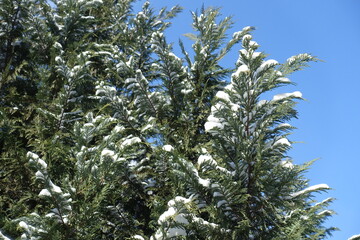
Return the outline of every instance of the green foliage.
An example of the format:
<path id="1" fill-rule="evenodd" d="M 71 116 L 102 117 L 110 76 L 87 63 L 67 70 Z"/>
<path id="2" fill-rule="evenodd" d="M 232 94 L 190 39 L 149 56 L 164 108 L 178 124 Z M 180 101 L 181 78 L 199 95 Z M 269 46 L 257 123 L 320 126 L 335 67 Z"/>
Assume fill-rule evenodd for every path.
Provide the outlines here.
<path id="1" fill-rule="evenodd" d="M 251 37 L 252 27 L 246 27 L 229 38 L 227 32 L 232 25 L 231 18 L 220 19 L 219 9 L 203 9 L 198 13 L 192 13 L 194 33 L 185 34 L 195 42 L 190 51 L 180 42 L 183 58 L 176 56 L 164 33 L 181 9 L 178 5 L 169 10 L 162 9 L 157 13 L 146 1 L 140 13 L 133 13 L 131 1 L 94 0 L 90 1 L 56 0 L 52 6 L 45 0 L 0 1 L 0 146 L 1 150 L 0 191 L 0 239 L 266 239 L 322 239 L 330 235 L 334 228 L 325 228 L 324 222 L 333 212 L 327 209 L 333 198 L 317 203 L 313 200 L 314 194 L 330 189 L 324 184 L 309 186 L 304 174 L 312 163 L 297 166 L 287 154 L 292 144 L 287 138 L 293 128 L 287 122 L 298 115 L 294 107 L 301 96 L 300 92 L 275 95 L 272 100 L 261 100 L 268 91 L 291 84 L 287 76 L 317 59 L 307 54 L 301 54 L 290 58 L 283 64 L 267 59 L 263 52 L 256 52 L 259 46 Z M 238 43 L 243 44 L 234 70 L 224 68 L 219 62 Z"/>

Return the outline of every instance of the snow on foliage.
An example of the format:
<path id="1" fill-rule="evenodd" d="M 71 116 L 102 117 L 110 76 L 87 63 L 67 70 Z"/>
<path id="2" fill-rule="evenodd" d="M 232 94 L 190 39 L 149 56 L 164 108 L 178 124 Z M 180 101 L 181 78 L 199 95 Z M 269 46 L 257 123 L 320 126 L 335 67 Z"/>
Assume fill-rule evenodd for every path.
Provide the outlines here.
<path id="1" fill-rule="evenodd" d="M 139 240 L 145 240 L 142 236 L 138 235 L 135 235 L 131 237 L 134 239 Z"/>
<path id="2" fill-rule="evenodd" d="M 286 168 L 293 169 L 294 167 L 293 163 L 288 160 L 282 160 L 281 163 L 282 166 Z"/>
<path id="3" fill-rule="evenodd" d="M 164 240 L 176 236 L 187 236 L 185 229 L 181 228 L 178 224 L 182 224 L 182 226 L 189 223 L 186 218 L 186 214 L 180 213 L 186 209 L 186 205 L 190 203 L 192 199 L 181 197 L 182 196 L 177 196 L 168 202 L 168 209 L 159 216 L 158 221 L 159 225 L 165 227 L 162 229 L 158 229 L 154 236 L 150 238 L 153 240 Z"/>
<path id="4" fill-rule="evenodd" d="M 170 145 L 165 145 L 161 148 L 165 151 L 170 152 L 174 150 L 174 147 Z"/>
<path id="5" fill-rule="evenodd" d="M 210 121 L 209 121 L 205 123 L 204 127 L 206 132 L 210 132 L 212 129 L 217 128 L 221 129 L 225 126 L 224 125 L 218 122 Z M 212 120 L 214 119 L 216 118 L 212 118 Z"/>
<path id="6" fill-rule="evenodd" d="M 230 101 L 230 97 L 226 92 L 222 91 L 218 91 L 216 95 L 216 97 L 225 101 Z"/>
<path id="7" fill-rule="evenodd" d="M 51 214 L 47 216 L 52 216 L 59 221 L 65 224 L 68 222 L 69 218 L 72 208 L 71 206 L 72 200 L 69 193 L 64 193 L 61 188 L 53 183 L 48 174 L 47 169 L 47 165 L 45 161 L 40 158 L 37 154 L 28 151 L 27 155 L 30 160 L 29 161 L 30 164 L 34 165 L 37 170 L 35 174 L 36 178 L 40 180 L 44 183 L 45 188 L 40 191 L 39 196 L 46 198 L 54 202 L 55 206 L 60 206 L 57 208 L 53 209 Z M 26 219 L 21 222 L 26 222 Z"/>
<path id="8" fill-rule="evenodd" d="M 278 94 L 273 97 L 272 101 L 279 101 L 283 99 L 291 97 L 292 98 L 302 98 L 302 93 L 299 91 L 294 91 L 296 92 L 288 93 Z"/>
<path id="9" fill-rule="evenodd" d="M 248 66 L 246 65 L 242 65 L 238 67 L 235 73 L 232 74 L 232 78 L 240 78 L 238 77 L 242 74 L 250 73 L 248 72 L 250 71 Z"/>
<path id="10" fill-rule="evenodd" d="M 347 240 L 360 240 L 360 234 L 356 235 L 354 235 Z"/>
<path id="11" fill-rule="evenodd" d="M 291 82 L 287 77 L 313 59 L 310 55 L 302 54 L 290 58 L 283 65 L 270 58 L 263 52 L 256 52 L 259 46 L 250 33 L 253 27 L 245 27 L 236 33 L 227 41 L 227 31 L 232 25 L 230 17 L 220 20 L 218 10 L 202 8 L 201 14 L 193 13 L 195 33 L 186 35 L 194 40 L 192 52 L 188 52 L 181 42 L 182 57 L 173 54 L 173 44 L 167 42 L 164 32 L 181 7 L 176 7 L 169 11 L 164 8 L 156 15 L 147 0 L 139 13 L 132 12 L 134 1 L 72 0 L 55 0 L 46 8 L 47 1 L 30 1 L 21 1 L 26 14 L 18 14 L 38 18 L 38 24 L 19 20 L 23 25 L 13 43 L 22 61 L 17 43 L 28 43 L 31 59 L 23 59 L 27 67 L 16 66 L 18 61 L 10 61 L 8 68 L 11 77 L 28 78 L 31 88 L 24 85 L 25 92 L 36 92 L 35 96 L 26 97 L 29 112 L 25 120 L 19 112 L 24 106 L 7 101 L 21 96 L 10 91 L 6 103 L 9 111 L 15 111 L 4 130 L 14 129 L 22 136 L 4 136 L 7 140 L 15 139 L 13 146 L 24 147 L 5 154 L 10 167 L 23 167 L 10 157 L 28 150 L 29 166 L 33 168 L 36 186 L 42 186 L 34 196 L 32 183 L 27 188 L 18 181 L 17 189 L 26 189 L 23 195 L 35 197 L 35 210 L 42 214 L 33 213 L 13 220 L 18 227 L 12 227 L 5 216 L 5 225 L 11 236 L 24 239 L 64 238 L 75 239 L 93 239 L 104 238 L 165 240 L 170 239 L 291 239 L 323 233 L 322 220 L 334 213 L 324 209 L 332 199 L 316 204 L 311 199 L 311 192 L 330 189 L 324 184 L 308 187 L 301 173 L 303 165 L 293 165 L 286 153 L 291 144 L 287 137 L 292 127 L 284 122 L 296 117 L 292 99 L 303 97 L 300 92 L 277 94 L 271 101 L 259 100 L 273 90 Z M 242 45 L 233 73 L 221 65 L 221 61 L 236 43 Z M 44 29 L 41 41 L 32 41 L 40 37 L 31 34 L 34 28 Z M 26 202 L 19 201 L 20 211 L 24 205 L 27 212 Z M 1 117 L 7 114 L 6 109 L 0 111 Z M 0 239 L 9 239 L 0 232 Z M 41 52 L 34 49 L 39 43 Z M 27 23 L 33 29 L 27 32 Z M 33 152 L 41 153 L 43 159 Z M 304 220 L 310 221 L 303 227 Z"/>
<path id="12" fill-rule="evenodd" d="M 291 146 L 291 144 L 288 140 L 287 138 L 282 138 L 278 140 L 273 144 L 276 145 L 281 144 L 282 145 Z"/>
<path id="13" fill-rule="evenodd" d="M 120 147 L 123 148 L 133 145 L 137 143 L 140 143 L 141 141 L 142 140 L 138 137 L 130 136 L 128 137 L 122 142 Z"/>
<path id="14" fill-rule="evenodd" d="M 319 185 L 314 185 L 306 188 L 302 190 L 291 194 L 291 197 L 294 198 L 300 196 L 304 194 L 314 192 L 314 191 L 327 190 L 331 188 L 326 184 L 317 184 Z"/>
<path id="15" fill-rule="evenodd" d="M 260 67 L 257 68 L 254 74 L 256 76 L 260 73 L 272 67 L 274 67 L 274 66 L 279 64 L 276 60 L 270 59 L 271 60 L 267 60 L 263 62 L 260 66 Z"/>
<path id="16" fill-rule="evenodd" d="M 3 234 L 0 230 L 0 239 L 3 240 L 12 240 L 4 235 Z"/>

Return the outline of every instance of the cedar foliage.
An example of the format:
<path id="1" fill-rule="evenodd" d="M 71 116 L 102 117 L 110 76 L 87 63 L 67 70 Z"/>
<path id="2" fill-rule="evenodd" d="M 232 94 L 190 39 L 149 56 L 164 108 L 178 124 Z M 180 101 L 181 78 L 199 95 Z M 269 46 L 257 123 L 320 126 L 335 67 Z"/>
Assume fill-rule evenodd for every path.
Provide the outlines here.
<path id="1" fill-rule="evenodd" d="M 265 92 L 293 83 L 286 77 L 316 59 L 307 53 L 293 56 L 284 63 L 268 60 L 263 52 L 256 52 L 259 46 L 251 37 L 252 27 L 247 27 L 228 38 L 227 33 L 232 24 L 230 18 L 220 19 L 219 9 L 203 9 L 198 13 L 192 13 L 195 34 L 187 34 L 194 42 L 190 53 L 181 41 L 182 58 L 175 55 L 164 34 L 181 7 L 164 8 L 157 12 L 146 1 L 138 14 L 132 11 L 133 0 L 56 0 L 51 4 L 44 0 L 0 0 L 0 145 L 1 149 L 0 192 L 0 239 L 162 239 L 323 239 L 336 229 L 324 227 L 324 221 L 334 213 L 326 209 L 333 199 L 329 198 L 319 203 L 315 203 L 313 194 L 330 189 L 325 183 L 308 188 L 308 181 L 303 174 L 311 164 L 295 165 L 287 154 L 291 144 L 287 138 L 293 127 L 286 122 L 298 115 L 293 106 L 302 95 L 298 92 L 277 95 L 271 100 L 260 100 Z M 242 46 L 234 69 L 223 68 L 219 61 L 239 42 Z"/>

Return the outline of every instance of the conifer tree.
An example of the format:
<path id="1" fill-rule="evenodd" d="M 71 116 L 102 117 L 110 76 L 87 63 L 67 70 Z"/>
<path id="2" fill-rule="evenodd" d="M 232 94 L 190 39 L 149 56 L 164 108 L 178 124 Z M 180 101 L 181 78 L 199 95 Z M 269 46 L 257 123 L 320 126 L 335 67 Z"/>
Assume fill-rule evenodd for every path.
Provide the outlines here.
<path id="1" fill-rule="evenodd" d="M 17 1 L 0 0 L 0 20 L 4 22 L 0 27 L 0 66 L 1 86 L 0 133 L 1 163 L 4 167 L 0 172 L 0 239 L 189 239 L 324 239 L 336 228 L 325 228 L 324 221 L 334 213 L 327 209 L 333 198 L 316 203 L 313 194 L 331 189 L 325 184 L 310 186 L 304 175 L 311 163 L 296 165 L 287 154 L 292 145 L 288 136 L 294 128 L 287 122 L 298 115 L 295 109 L 296 100 L 303 99 L 300 92 L 278 94 L 271 99 L 262 99 L 267 92 L 290 84 L 289 75 L 317 59 L 307 53 L 290 57 L 284 64 L 268 58 L 265 53 L 257 51 L 259 46 L 252 38 L 253 27 L 245 27 L 228 39 L 227 32 L 232 25 L 231 18 L 220 19 L 219 9 L 203 9 L 198 13 L 192 13 L 194 33 L 186 35 L 194 41 L 190 52 L 180 41 L 181 53 L 176 55 L 163 32 L 170 26 L 170 21 L 182 9 L 178 6 L 156 12 L 146 1 L 138 14 L 132 11 L 132 0 L 119 1 L 101 0 L 56 0 L 50 5 L 48 1 L 21 0 Z M 224 68 L 219 61 L 239 42 L 242 48 L 234 69 Z"/>

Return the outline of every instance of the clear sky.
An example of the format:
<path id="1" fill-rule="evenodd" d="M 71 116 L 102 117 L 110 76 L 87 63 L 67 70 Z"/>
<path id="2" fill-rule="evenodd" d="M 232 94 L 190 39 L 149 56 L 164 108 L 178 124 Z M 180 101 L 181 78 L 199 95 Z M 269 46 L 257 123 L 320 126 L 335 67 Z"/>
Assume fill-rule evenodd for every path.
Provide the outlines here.
<path id="1" fill-rule="evenodd" d="M 207 7 L 211 6 L 222 7 L 223 16 L 232 15 L 235 22 L 233 32 L 241 30 L 245 26 L 253 26 L 257 28 L 253 34 L 255 39 L 261 46 L 260 50 L 265 51 L 271 58 L 282 62 L 291 56 L 301 53 L 310 53 L 325 61 L 311 64 L 311 67 L 295 74 L 291 78 L 298 86 L 280 90 L 285 92 L 299 90 L 307 100 L 298 104 L 299 118 L 291 123 L 298 128 L 289 140 L 304 142 L 294 145 L 290 153 L 296 163 L 302 163 L 316 158 L 320 158 L 309 171 L 310 184 L 326 183 L 333 188 L 329 193 L 320 195 L 318 199 L 321 200 L 331 196 L 337 199 L 330 207 L 338 213 L 326 223 L 338 227 L 342 230 L 334 233 L 332 239 L 346 239 L 353 235 L 360 233 L 360 141 L 357 137 L 360 133 L 360 60 L 360 0 L 303 0 L 299 1 L 287 0 L 152 0 L 150 4 L 157 9 L 165 5 L 170 6 L 178 4 L 184 7 L 183 11 L 173 22 L 171 29 L 167 31 L 168 40 L 177 44 L 179 38 L 186 39 L 181 35 L 192 31 L 190 11 L 200 9 L 203 3 Z M 231 53 L 222 63 L 226 66 L 232 67 L 236 60 L 240 46 L 236 46 Z M 174 52 L 182 56 L 176 47 Z"/>

